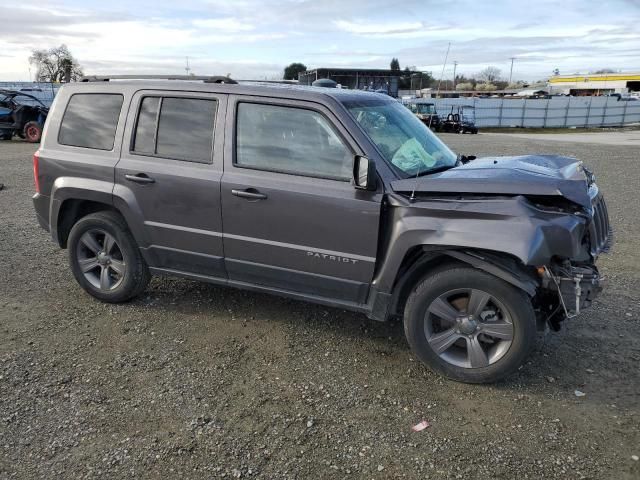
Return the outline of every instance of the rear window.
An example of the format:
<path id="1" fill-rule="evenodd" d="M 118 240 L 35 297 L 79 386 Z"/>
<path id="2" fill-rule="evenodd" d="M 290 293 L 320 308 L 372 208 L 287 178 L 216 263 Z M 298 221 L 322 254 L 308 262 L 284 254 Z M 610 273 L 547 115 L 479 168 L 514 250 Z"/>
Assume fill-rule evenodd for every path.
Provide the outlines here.
<path id="1" fill-rule="evenodd" d="M 172 159 L 206 163 L 211 163 L 216 105 L 216 100 L 169 97 L 149 97 L 143 98 L 140 106 L 133 145 L 133 151 L 142 154 Z"/>
<path id="2" fill-rule="evenodd" d="M 74 94 L 68 104 L 61 123 L 58 139 L 58 144 L 102 150 L 113 150 L 115 134 L 123 101 L 123 94 Z"/>

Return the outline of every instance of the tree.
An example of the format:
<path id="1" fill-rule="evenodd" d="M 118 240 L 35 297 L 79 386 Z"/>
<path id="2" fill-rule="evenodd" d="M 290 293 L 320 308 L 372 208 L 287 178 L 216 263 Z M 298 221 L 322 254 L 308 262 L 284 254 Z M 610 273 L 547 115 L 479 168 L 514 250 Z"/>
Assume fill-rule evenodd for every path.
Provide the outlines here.
<path id="1" fill-rule="evenodd" d="M 461 75 L 456 75 L 456 85 L 459 83 L 466 83 L 471 84 L 472 88 L 469 90 L 471 90 L 476 87 L 474 86 L 478 83 L 476 79 L 472 77 L 467 77 L 463 74 L 459 74 Z"/>
<path id="2" fill-rule="evenodd" d="M 401 70 L 400 64 L 398 59 L 393 57 L 390 63 L 390 69 L 394 71 L 398 71 Z"/>
<path id="3" fill-rule="evenodd" d="M 480 79 L 487 83 L 493 83 L 500 78 L 501 70 L 493 66 L 489 66 L 480 72 L 478 76 Z"/>
<path id="4" fill-rule="evenodd" d="M 70 80 L 75 81 L 80 79 L 84 75 L 78 62 L 72 55 L 66 45 L 63 44 L 58 47 L 47 49 L 33 50 L 32 54 L 29 58 L 29 63 L 37 67 L 36 80 L 46 82 L 61 82 L 65 80 L 65 71 L 68 69 L 70 73 Z"/>
<path id="5" fill-rule="evenodd" d="M 285 66 L 284 73 L 284 80 L 297 80 L 300 73 L 304 72 L 308 69 L 304 64 L 300 63 L 292 63 L 286 67 Z"/>
<path id="6" fill-rule="evenodd" d="M 458 91 L 470 91 L 474 89 L 474 87 L 473 83 L 469 82 L 463 82 L 457 84 L 455 89 Z"/>
<path id="7" fill-rule="evenodd" d="M 496 85 L 486 82 L 488 83 L 478 83 L 475 87 L 477 91 L 493 91 L 497 90 L 497 89 Z"/>
<path id="8" fill-rule="evenodd" d="M 594 72 L 596 74 L 605 74 L 614 73 L 616 72 L 612 69 L 608 68 L 602 68 L 604 69 L 600 69 Z"/>
<path id="9" fill-rule="evenodd" d="M 433 87 L 435 81 L 431 73 L 432 72 L 422 72 L 411 75 L 410 80 L 410 89 L 415 90 Z"/>

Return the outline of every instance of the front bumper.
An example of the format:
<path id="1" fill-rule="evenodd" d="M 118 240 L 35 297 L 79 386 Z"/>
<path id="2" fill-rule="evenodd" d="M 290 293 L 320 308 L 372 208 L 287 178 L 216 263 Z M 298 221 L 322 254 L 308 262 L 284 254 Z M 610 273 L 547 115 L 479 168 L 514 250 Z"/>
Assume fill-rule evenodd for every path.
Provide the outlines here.
<path id="1" fill-rule="evenodd" d="M 600 275 L 595 265 L 587 266 L 579 266 L 568 265 L 558 268 L 553 272 L 546 268 L 547 273 L 550 277 L 551 282 L 557 290 L 559 300 L 565 314 L 566 318 L 571 318 L 581 313 L 583 309 L 590 307 L 593 302 L 603 289 L 605 281 L 604 277 Z"/>

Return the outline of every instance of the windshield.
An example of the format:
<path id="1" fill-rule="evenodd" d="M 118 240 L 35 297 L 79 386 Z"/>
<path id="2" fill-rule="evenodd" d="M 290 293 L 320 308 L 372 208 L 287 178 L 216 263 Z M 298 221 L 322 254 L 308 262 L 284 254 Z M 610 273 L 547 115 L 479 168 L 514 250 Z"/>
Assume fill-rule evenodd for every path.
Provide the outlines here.
<path id="1" fill-rule="evenodd" d="M 398 102 L 377 102 L 368 100 L 344 102 L 346 107 L 375 144 L 386 160 L 396 167 L 402 176 L 409 177 L 424 174 L 432 171 L 455 166 L 458 157 L 441 141 L 409 110 Z"/>

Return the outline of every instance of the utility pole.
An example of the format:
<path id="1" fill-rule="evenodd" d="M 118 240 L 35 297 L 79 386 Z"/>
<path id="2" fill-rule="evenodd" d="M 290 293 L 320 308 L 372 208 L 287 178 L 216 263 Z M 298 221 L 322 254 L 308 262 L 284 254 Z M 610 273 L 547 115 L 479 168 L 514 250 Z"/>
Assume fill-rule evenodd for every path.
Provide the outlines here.
<path id="1" fill-rule="evenodd" d="M 454 66 L 453 71 L 453 90 L 455 90 L 456 84 L 456 71 L 458 63 L 459 62 L 455 61 L 453 63 Z"/>
<path id="2" fill-rule="evenodd" d="M 190 69 L 189 62 L 189 58 L 187 55 L 186 60 L 186 65 L 185 69 L 187 76 L 190 75 L 191 67 Z"/>
<path id="3" fill-rule="evenodd" d="M 511 62 L 510 73 L 509 80 L 509 84 L 513 83 L 512 82 L 513 67 L 514 63 L 515 57 L 512 57 L 510 58 Z"/>

